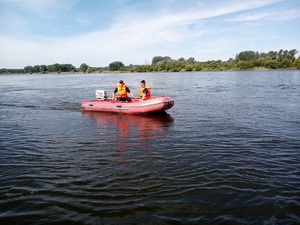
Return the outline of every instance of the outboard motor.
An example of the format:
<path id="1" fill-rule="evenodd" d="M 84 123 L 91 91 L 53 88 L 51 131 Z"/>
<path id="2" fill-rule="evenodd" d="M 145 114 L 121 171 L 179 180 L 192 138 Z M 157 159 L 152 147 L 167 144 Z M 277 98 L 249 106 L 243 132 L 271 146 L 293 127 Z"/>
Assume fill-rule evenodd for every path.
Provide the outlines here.
<path id="1" fill-rule="evenodd" d="M 101 100 L 107 100 L 107 92 L 104 90 L 96 90 L 96 99 Z"/>

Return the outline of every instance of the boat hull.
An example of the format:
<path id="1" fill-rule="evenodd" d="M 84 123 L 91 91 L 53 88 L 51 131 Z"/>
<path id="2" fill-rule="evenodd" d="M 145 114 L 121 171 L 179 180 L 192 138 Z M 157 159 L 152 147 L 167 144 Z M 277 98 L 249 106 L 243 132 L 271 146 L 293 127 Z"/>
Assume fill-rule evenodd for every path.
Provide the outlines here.
<path id="1" fill-rule="evenodd" d="M 148 114 L 153 113 L 162 112 L 169 109 L 173 107 L 174 101 L 172 98 L 164 96 L 160 96 L 158 97 L 153 97 L 150 99 L 142 101 L 138 99 L 134 99 L 130 102 L 117 101 L 113 100 L 84 100 L 81 105 L 82 111 L 100 112 L 104 112 L 124 114 Z"/>

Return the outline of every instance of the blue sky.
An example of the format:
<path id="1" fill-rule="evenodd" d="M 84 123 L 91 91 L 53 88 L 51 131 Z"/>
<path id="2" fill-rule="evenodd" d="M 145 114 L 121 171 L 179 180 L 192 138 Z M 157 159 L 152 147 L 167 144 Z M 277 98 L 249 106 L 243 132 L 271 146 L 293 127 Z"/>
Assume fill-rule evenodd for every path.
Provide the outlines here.
<path id="1" fill-rule="evenodd" d="M 107 66 L 114 61 L 122 61 L 125 65 L 134 64 L 151 64 L 153 56 L 169 56 L 174 59 L 194 57 L 197 61 L 218 60 L 227 60 L 242 51 L 250 50 L 262 52 L 297 49 L 300 53 L 300 0 L 143 0 L 4 0 L 0 0 L 0 68 L 22 68 L 29 65 L 48 65 L 56 63 L 70 63 L 77 67 L 84 63 L 94 67 Z"/>

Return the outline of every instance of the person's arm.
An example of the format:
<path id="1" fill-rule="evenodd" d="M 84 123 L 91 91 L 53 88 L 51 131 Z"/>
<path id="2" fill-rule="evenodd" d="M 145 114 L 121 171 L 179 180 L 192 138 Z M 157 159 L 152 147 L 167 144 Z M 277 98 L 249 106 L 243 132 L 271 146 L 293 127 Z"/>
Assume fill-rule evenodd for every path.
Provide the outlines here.
<path id="1" fill-rule="evenodd" d="M 112 95 L 112 99 L 113 101 L 115 97 L 115 93 L 117 93 L 117 89 L 116 87 Z"/>
<path id="2" fill-rule="evenodd" d="M 146 88 L 144 88 L 143 93 L 141 100 L 144 100 L 147 93 L 148 93 L 148 89 Z"/>
<path id="3" fill-rule="evenodd" d="M 136 98 L 134 96 L 128 87 L 126 87 L 126 91 L 133 97 L 131 98 Z"/>

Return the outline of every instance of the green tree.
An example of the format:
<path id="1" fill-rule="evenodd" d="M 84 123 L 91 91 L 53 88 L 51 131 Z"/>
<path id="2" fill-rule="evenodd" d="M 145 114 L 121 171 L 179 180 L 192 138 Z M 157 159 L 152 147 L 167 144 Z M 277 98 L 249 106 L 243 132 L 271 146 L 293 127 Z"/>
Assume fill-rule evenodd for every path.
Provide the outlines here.
<path id="1" fill-rule="evenodd" d="M 89 67 L 87 71 L 88 73 L 92 73 L 96 71 L 96 68 L 92 67 Z"/>
<path id="2" fill-rule="evenodd" d="M 264 66 L 265 63 L 268 59 L 264 57 L 260 57 L 262 58 L 257 59 L 256 63 L 257 61 L 257 65 L 255 66 Z"/>
<path id="3" fill-rule="evenodd" d="M 80 66 L 80 71 L 84 73 L 86 72 L 89 66 L 85 63 L 82 63 Z"/>
<path id="4" fill-rule="evenodd" d="M 288 57 L 287 58 L 292 60 L 293 62 L 295 59 L 295 55 L 299 52 L 295 49 L 293 49 L 288 52 Z"/>
<path id="5" fill-rule="evenodd" d="M 60 67 L 60 72 L 68 72 L 66 64 L 61 64 Z"/>
<path id="6" fill-rule="evenodd" d="M 253 60 L 255 61 L 251 61 L 251 63 L 253 66 L 254 67 L 260 67 L 262 64 L 257 60 Z"/>
<path id="7" fill-rule="evenodd" d="M 279 62 L 276 60 L 267 60 L 264 65 L 266 68 L 274 69 L 278 69 L 279 65 Z"/>
<path id="8" fill-rule="evenodd" d="M 38 65 L 36 65 L 32 68 L 34 68 L 34 73 L 39 73 L 40 71 L 40 66 Z"/>
<path id="9" fill-rule="evenodd" d="M 276 60 L 277 58 L 277 51 L 270 51 L 270 53 L 269 51 L 267 55 L 273 60 Z"/>
<path id="10" fill-rule="evenodd" d="M 288 68 L 292 67 L 293 63 L 294 62 L 290 59 L 285 59 L 287 58 L 284 59 L 281 61 L 279 66 L 281 67 L 279 68 Z"/>
<path id="11" fill-rule="evenodd" d="M 124 68 L 124 64 L 120 61 L 116 61 L 109 64 L 109 70 L 112 71 L 117 71 L 121 69 L 123 66 Z"/>
<path id="12" fill-rule="evenodd" d="M 166 67 L 167 61 L 161 60 L 163 61 L 160 61 L 156 63 L 157 69 L 157 71 L 162 72 L 162 71 L 166 71 Z"/>
<path id="13" fill-rule="evenodd" d="M 74 72 L 76 70 L 75 66 L 74 66 L 71 64 L 61 64 L 60 69 L 61 72 Z"/>
<path id="14" fill-rule="evenodd" d="M 237 63 L 237 67 L 242 70 L 246 70 L 254 67 L 253 66 L 250 62 L 243 61 L 240 61 Z"/>
<path id="15" fill-rule="evenodd" d="M 188 71 L 193 71 L 193 66 L 191 64 L 187 64 L 185 67 L 185 70 Z"/>
<path id="16" fill-rule="evenodd" d="M 283 57 L 283 49 L 280 49 L 277 55 L 277 59 L 280 63 L 282 61 Z"/>
<path id="17" fill-rule="evenodd" d="M 160 56 L 157 56 L 153 57 L 152 61 L 152 65 L 153 65 L 161 61 L 166 61 L 173 60 L 168 56 L 163 56 L 165 57 Z"/>
<path id="18" fill-rule="evenodd" d="M 20 74 L 24 73 L 24 69 L 9 69 L 3 68 L 1 69 L 0 70 L 0 74 Z"/>
<path id="19" fill-rule="evenodd" d="M 161 56 L 156 56 L 154 57 L 153 57 L 152 61 L 152 65 L 156 64 L 158 62 L 163 60 L 163 57 Z"/>
<path id="20" fill-rule="evenodd" d="M 46 65 L 40 65 L 40 72 L 42 73 L 46 73 L 48 69 Z"/>
<path id="21" fill-rule="evenodd" d="M 204 65 L 205 69 L 210 70 L 214 70 L 212 71 L 219 70 L 220 70 L 222 65 L 222 61 L 221 60 L 215 61 L 217 60 L 210 60 L 212 61 L 207 61 Z"/>
<path id="22" fill-rule="evenodd" d="M 239 61 L 237 60 L 244 61 L 249 61 L 256 60 L 258 57 L 258 53 L 257 53 L 253 51 L 243 51 L 236 55 L 236 60 Z"/>
<path id="23" fill-rule="evenodd" d="M 293 63 L 296 68 L 299 69 L 300 69 L 300 58 L 298 58 L 293 62 L 295 63 Z"/>
<path id="24" fill-rule="evenodd" d="M 194 66 L 195 71 L 201 71 L 203 68 L 202 67 L 199 63 L 195 63 Z"/>
<path id="25" fill-rule="evenodd" d="M 61 65 L 57 63 L 50 65 L 48 65 L 48 72 L 57 72 L 57 73 L 61 72 Z"/>
<path id="26" fill-rule="evenodd" d="M 187 63 L 191 64 L 195 63 L 195 61 L 194 57 L 190 57 L 187 61 Z"/>
<path id="27" fill-rule="evenodd" d="M 24 73 L 31 73 L 29 74 L 34 73 L 34 68 L 31 66 L 27 66 L 25 67 L 24 68 Z"/>

